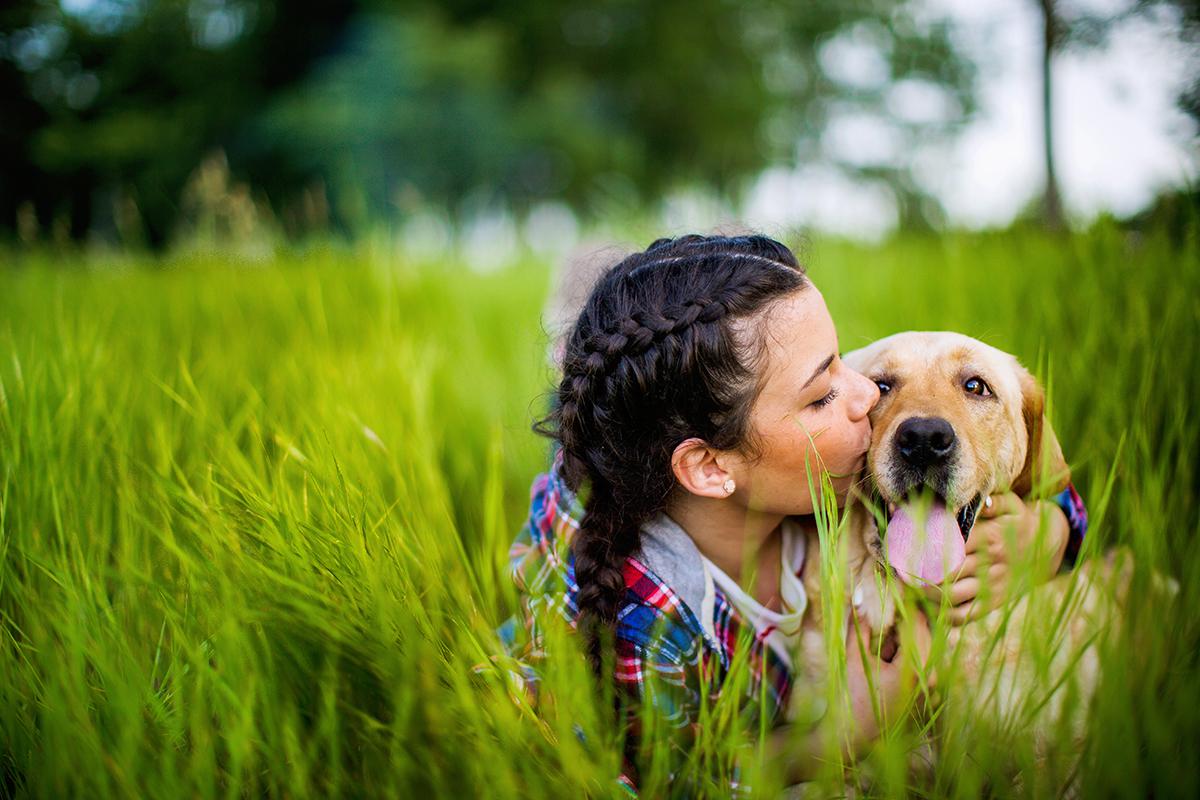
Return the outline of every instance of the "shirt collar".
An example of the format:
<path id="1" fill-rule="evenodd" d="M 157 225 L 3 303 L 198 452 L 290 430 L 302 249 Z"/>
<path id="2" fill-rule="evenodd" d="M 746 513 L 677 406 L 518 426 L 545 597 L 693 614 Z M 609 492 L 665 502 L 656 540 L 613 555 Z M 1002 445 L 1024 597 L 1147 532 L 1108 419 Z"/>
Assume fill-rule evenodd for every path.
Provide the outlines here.
<path id="1" fill-rule="evenodd" d="M 702 556 L 691 537 L 669 516 L 661 512 L 641 527 L 641 547 L 638 559 L 671 589 L 699 623 L 701 628 L 697 633 L 703 635 L 710 645 L 720 651 L 721 647 L 714 626 L 715 587 L 709 571 L 704 568 Z"/>

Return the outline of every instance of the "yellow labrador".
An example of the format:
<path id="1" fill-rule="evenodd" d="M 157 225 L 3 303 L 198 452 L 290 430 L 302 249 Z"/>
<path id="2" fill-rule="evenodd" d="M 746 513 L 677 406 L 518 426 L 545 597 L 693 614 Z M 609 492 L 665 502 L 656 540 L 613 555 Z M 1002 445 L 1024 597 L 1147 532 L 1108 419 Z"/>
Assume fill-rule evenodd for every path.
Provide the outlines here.
<path id="1" fill-rule="evenodd" d="M 1057 440 L 1044 415 L 1044 394 L 1034 378 L 1013 356 L 959 333 L 907 333 L 893 335 L 845 356 L 845 363 L 876 381 L 882 396 L 872 412 L 873 440 L 868 456 L 868 472 L 888 513 L 886 557 L 906 584 L 940 583 L 962 565 L 965 541 L 986 496 L 1010 489 L 1023 497 L 1061 491 L 1069 481 L 1069 471 Z"/>
<path id="2" fill-rule="evenodd" d="M 984 498 L 1010 489 L 1023 497 L 1044 497 L 1063 489 L 1070 477 L 1061 449 L 1044 413 L 1044 393 L 1034 378 L 1012 355 L 958 333 L 907 332 L 888 337 L 844 356 L 845 363 L 878 382 L 882 397 L 871 413 L 873 432 L 861 502 L 850 502 L 846 547 L 847 608 L 853 605 L 874 636 L 873 643 L 887 659 L 895 652 L 896 603 L 905 601 L 903 587 L 950 582 L 964 561 L 964 546 Z M 951 661 L 937 663 L 954 677 L 939 680 L 936 700 L 944 706 L 944 719 L 1033 728 L 1046 742 L 1064 721 L 1076 739 L 1083 735 L 1086 706 L 1099 681 L 1098 632 L 1114 628 L 1130 566 L 1114 571 L 1112 562 L 1090 565 L 1045 584 L 974 623 L 948 631 Z M 826 674 L 819 559 L 811 558 L 802 576 L 811 601 L 798 663 L 817 681 Z M 1036 631 L 1027 628 L 1057 617 L 1065 622 Z M 1028 647 L 1031 633 L 1046 644 L 1041 649 Z"/>

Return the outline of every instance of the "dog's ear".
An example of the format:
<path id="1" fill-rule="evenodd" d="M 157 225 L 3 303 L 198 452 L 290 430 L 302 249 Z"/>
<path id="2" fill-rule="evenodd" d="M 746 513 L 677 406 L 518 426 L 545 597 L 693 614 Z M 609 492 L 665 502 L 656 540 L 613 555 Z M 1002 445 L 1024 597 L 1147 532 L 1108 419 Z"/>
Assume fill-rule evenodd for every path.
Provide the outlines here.
<path id="1" fill-rule="evenodd" d="M 1045 497 L 1062 491 L 1070 483 L 1070 471 L 1057 438 L 1045 414 L 1045 394 L 1038 382 L 1024 367 L 1018 366 L 1018 372 L 1022 393 L 1022 411 L 1028 440 L 1026 458 L 1021 471 L 1012 483 L 1012 491 L 1022 497 L 1034 496 Z"/>

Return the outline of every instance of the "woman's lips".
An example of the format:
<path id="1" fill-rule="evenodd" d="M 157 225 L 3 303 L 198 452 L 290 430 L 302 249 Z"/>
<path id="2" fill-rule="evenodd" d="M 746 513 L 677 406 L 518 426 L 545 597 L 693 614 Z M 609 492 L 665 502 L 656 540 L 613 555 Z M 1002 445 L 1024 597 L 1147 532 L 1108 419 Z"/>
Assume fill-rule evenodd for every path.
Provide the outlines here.
<path id="1" fill-rule="evenodd" d="M 862 454 L 861 458 L 865 461 L 867 457 L 872 441 L 870 429 L 868 428 L 866 435 L 861 446 Z"/>

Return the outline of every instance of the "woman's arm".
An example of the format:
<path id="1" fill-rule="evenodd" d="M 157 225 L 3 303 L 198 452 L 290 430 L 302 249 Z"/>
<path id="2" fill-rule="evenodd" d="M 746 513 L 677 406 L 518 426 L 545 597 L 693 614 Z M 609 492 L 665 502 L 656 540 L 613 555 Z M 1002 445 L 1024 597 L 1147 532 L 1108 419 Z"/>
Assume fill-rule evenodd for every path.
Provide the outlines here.
<path id="1" fill-rule="evenodd" d="M 1052 502 L 1061 510 L 1068 524 L 1068 537 L 1063 557 L 1057 571 L 1073 568 L 1076 563 L 1082 544 L 1088 528 L 1088 513 L 1082 498 L 1076 490 L 1073 484 L 1066 487 L 1062 492 L 1052 498 Z"/>

